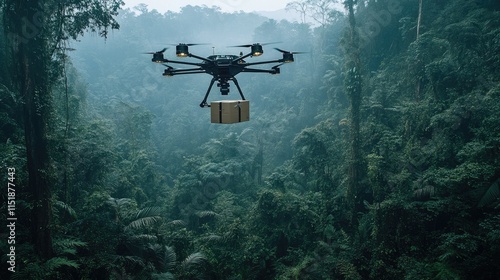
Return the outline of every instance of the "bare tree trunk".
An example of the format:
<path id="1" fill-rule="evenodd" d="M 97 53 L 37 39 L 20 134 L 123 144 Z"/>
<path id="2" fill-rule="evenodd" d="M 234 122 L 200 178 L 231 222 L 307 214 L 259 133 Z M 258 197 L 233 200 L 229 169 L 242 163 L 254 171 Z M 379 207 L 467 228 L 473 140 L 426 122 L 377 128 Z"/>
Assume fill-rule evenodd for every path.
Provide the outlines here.
<path id="1" fill-rule="evenodd" d="M 418 41 L 420 33 L 421 20 L 422 14 L 422 10 L 423 0 L 419 0 L 419 10 L 417 24 L 417 31 L 416 38 Z"/>
<path id="2" fill-rule="evenodd" d="M 345 83 L 346 91 L 350 101 L 350 108 L 349 112 L 350 118 L 350 146 L 348 160 L 348 181 L 347 200 L 349 205 L 351 218 L 351 229 L 356 232 L 357 224 L 356 213 L 358 212 L 359 202 L 359 189 L 361 157 L 360 146 L 360 109 L 362 97 L 362 85 L 360 69 L 361 65 L 359 45 L 359 38 L 356 29 L 356 24 L 354 14 L 354 6 L 355 4 L 353 0 L 349 0 L 345 2 L 348 11 L 349 23 L 349 37 L 347 41 L 346 57 L 347 75 Z"/>
<path id="3" fill-rule="evenodd" d="M 301 23 L 305 24 L 306 22 L 306 16 L 308 8 L 308 2 L 306 1 L 294 1 L 287 4 L 286 9 L 288 10 L 292 9 L 300 13 L 301 21 Z"/>
<path id="4" fill-rule="evenodd" d="M 423 0 L 419 0 L 419 10 L 417 24 L 417 31 L 416 38 L 417 42 L 419 40 L 420 32 L 421 21 L 422 13 Z M 417 78 L 416 85 L 416 96 L 417 100 L 420 100 L 421 90 L 421 80 L 418 76 Z"/>

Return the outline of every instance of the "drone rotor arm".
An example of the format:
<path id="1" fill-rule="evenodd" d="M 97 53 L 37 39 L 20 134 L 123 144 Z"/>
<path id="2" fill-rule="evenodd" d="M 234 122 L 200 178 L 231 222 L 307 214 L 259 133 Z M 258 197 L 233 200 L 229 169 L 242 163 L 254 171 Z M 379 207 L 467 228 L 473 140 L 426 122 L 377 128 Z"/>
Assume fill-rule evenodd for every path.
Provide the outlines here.
<path id="1" fill-rule="evenodd" d="M 243 72 L 254 73 L 265 73 L 274 74 L 277 72 L 273 69 L 271 70 L 263 69 L 247 68 L 245 68 L 241 71 Z"/>
<path id="2" fill-rule="evenodd" d="M 176 69 L 174 70 L 166 70 L 170 76 L 178 75 L 195 74 L 206 73 L 206 71 L 205 70 L 197 69 Z"/>
<path id="3" fill-rule="evenodd" d="M 163 76 L 167 76 L 172 77 L 170 76 L 178 75 L 195 74 L 206 73 L 206 71 L 201 68 L 197 68 L 179 69 L 175 69 L 171 67 L 169 67 L 164 71 Z M 164 65 L 167 66 L 169 65 Z"/>
<path id="4" fill-rule="evenodd" d="M 174 70 L 175 68 L 167 64 L 163 63 L 161 64 L 171 70 Z"/>
<path id="5" fill-rule="evenodd" d="M 252 56 L 252 53 L 248 53 L 248 54 L 241 56 L 233 60 L 232 59 L 232 63 L 234 63 L 242 60 L 248 57 Z"/>
<path id="6" fill-rule="evenodd" d="M 213 61 L 203 57 L 199 56 L 189 53 L 188 56 L 191 57 L 204 61 L 210 63 L 214 62 Z"/>
<path id="7" fill-rule="evenodd" d="M 168 63 L 183 64 L 185 65 L 200 66 L 201 68 L 202 64 L 200 63 L 190 62 L 180 61 L 164 59 L 163 62 Z"/>
<path id="8" fill-rule="evenodd" d="M 285 62 L 278 64 L 272 67 L 272 69 L 274 69 L 278 68 L 286 63 L 283 63 Z"/>
<path id="9" fill-rule="evenodd" d="M 246 63 L 245 66 L 249 66 L 265 64 L 277 63 L 281 63 L 286 62 L 282 59 L 277 59 L 279 60 L 262 61 L 258 62 Z"/>

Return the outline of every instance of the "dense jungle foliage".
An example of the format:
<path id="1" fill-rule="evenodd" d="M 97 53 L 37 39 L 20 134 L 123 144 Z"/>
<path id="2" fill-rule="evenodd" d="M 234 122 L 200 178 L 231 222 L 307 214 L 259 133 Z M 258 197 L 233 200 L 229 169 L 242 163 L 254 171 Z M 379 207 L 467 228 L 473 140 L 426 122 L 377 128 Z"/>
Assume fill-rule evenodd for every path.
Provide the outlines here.
<path id="1" fill-rule="evenodd" d="M 226 13 L 215 7 L 186 6 L 180 11 L 161 14 L 144 6 L 120 11 L 121 0 L 26 1 L 0 0 L 0 159 L 2 184 L 0 216 L 7 225 L 10 211 L 15 210 L 15 245 L 8 242 L 13 235 L 5 225 L 1 227 L 1 279 L 311 279 L 403 279 L 407 280 L 500 279 L 500 32 L 500 3 L 495 0 L 399 0 L 295 1 L 288 5 L 317 19 L 314 23 L 271 20 L 253 13 Z M 141 52 L 156 51 L 180 42 L 209 44 L 189 49 L 202 57 L 217 53 L 237 54 L 241 49 L 226 46 L 259 42 L 280 42 L 276 47 L 308 53 L 295 56 L 295 63 L 282 66 L 281 75 L 242 74 L 237 77 L 251 106 L 251 121 L 232 125 L 210 124 L 209 111 L 198 107 L 210 80 L 209 75 L 162 77 L 163 67 Z M 9 203 L 8 182 L 15 183 L 15 209 Z M 271 45 L 266 47 L 263 59 L 280 58 Z M 12 267 L 12 246 L 15 253 L 15 272 L 7 270 Z M 222 98 L 215 89 L 208 101 Z M 228 99 L 238 98 L 234 87 Z M 173 58 L 172 46 L 164 54 Z"/>

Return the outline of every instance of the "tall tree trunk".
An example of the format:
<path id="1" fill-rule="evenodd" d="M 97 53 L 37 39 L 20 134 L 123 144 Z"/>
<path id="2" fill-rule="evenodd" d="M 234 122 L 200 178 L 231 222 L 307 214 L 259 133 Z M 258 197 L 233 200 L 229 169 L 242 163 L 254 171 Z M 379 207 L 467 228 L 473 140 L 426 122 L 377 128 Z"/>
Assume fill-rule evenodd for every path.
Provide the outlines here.
<path id="1" fill-rule="evenodd" d="M 423 0 L 419 0 L 419 8 L 417 24 L 417 31 L 416 38 L 417 42 L 419 40 L 420 32 L 421 20 L 422 16 L 422 12 Z M 421 80 L 418 76 L 417 78 L 416 85 L 416 96 L 417 100 L 420 100 L 421 84 Z"/>
<path id="2" fill-rule="evenodd" d="M 52 55 L 66 38 L 75 38 L 87 29 L 96 30 L 105 38 L 109 27 L 117 30 L 119 26 L 112 16 L 117 16 L 122 0 L 57 1 L 35 0 L 3 0 L 4 29 L 12 55 L 11 67 L 12 71 L 12 86 L 22 100 L 27 158 L 27 167 L 29 176 L 28 189 L 31 194 L 30 200 L 33 205 L 31 218 L 33 243 L 36 253 L 42 258 L 47 259 L 53 255 L 51 234 L 50 227 L 52 214 L 51 201 L 51 181 L 49 169 L 50 164 L 47 135 L 49 116 L 51 112 L 50 99 L 51 82 L 49 78 L 51 74 L 58 75 L 59 73 L 51 72 L 49 68 L 53 60 Z M 74 17 L 64 17 L 65 8 L 71 12 L 78 11 Z M 60 12 L 46 10 L 58 8 Z"/>
<path id="3" fill-rule="evenodd" d="M 48 89 L 43 84 L 44 81 L 36 81 L 37 69 L 33 69 L 31 60 L 26 53 L 22 53 L 23 60 L 21 64 L 25 69 L 25 84 L 23 84 L 20 91 L 24 102 L 24 114 L 25 138 L 29 179 L 29 188 L 33 197 L 32 220 L 32 233 L 35 250 L 40 257 L 49 259 L 52 254 L 52 243 L 50 227 L 51 215 L 51 195 L 49 173 L 49 159 L 46 134 L 46 113 L 44 107 L 46 107 L 46 101 L 43 95 L 48 95 Z M 43 82 L 42 85 L 37 85 L 39 82 Z"/>
<path id="4" fill-rule="evenodd" d="M 359 43 L 359 37 L 356 31 L 356 24 L 354 14 L 354 6 L 355 4 L 353 0 L 347 0 L 345 4 L 348 11 L 349 25 L 349 37 L 347 38 L 346 59 L 346 63 L 347 73 L 345 83 L 345 87 L 349 98 L 350 104 L 349 116 L 350 118 L 350 145 L 348 159 L 348 182 L 347 199 L 349 204 L 351 219 L 351 229 L 356 232 L 357 224 L 356 213 L 358 212 L 359 204 L 359 187 L 361 162 L 360 141 L 360 109 L 362 97 L 361 65 Z"/>
<path id="5" fill-rule="evenodd" d="M 47 42 L 43 35 L 44 12 L 39 8 L 43 6 L 43 0 L 30 0 L 24 1 L 6 0 L 5 11 L 6 30 L 14 58 L 12 68 L 14 72 L 12 83 L 22 100 L 25 135 L 25 144 L 27 156 L 28 188 L 31 195 L 32 209 L 31 222 L 32 228 L 31 232 L 35 251 L 41 259 L 49 259 L 53 254 L 50 226 L 51 218 L 51 199 L 48 144 L 47 137 L 47 122 L 50 109 L 48 66 L 50 57 L 47 53 Z"/>
<path id="6" fill-rule="evenodd" d="M 421 22 L 422 12 L 423 0 L 419 0 L 419 10 L 417 24 L 417 32 L 416 37 L 417 41 L 419 39 L 420 31 Z"/>

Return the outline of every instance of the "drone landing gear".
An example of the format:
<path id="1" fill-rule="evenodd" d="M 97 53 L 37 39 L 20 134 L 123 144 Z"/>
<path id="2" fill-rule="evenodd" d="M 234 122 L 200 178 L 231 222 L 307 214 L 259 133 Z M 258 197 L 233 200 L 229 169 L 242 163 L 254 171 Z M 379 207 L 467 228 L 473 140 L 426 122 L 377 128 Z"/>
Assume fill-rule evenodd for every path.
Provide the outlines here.
<path id="1" fill-rule="evenodd" d="M 202 108 L 205 107 L 210 107 L 210 105 L 206 102 L 211 89 L 213 85 L 216 80 L 215 78 L 212 78 L 211 82 L 202 102 L 201 102 L 199 106 Z"/>
<path id="2" fill-rule="evenodd" d="M 222 95 L 228 95 L 229 91 L 229 85 L 228 81 L 231 80 L 236 86 L 238 90 L 242 100 L 245 100 L 245 98 L 240 87 L 238 82 L 236 78 L 232 77 L 233 78 L 221 80 L 216 86 L 220 87 L 220 91 Z M 201 102 L 199 106 L 203 108 L 204 107 L 209 107 L 211 106 L 207 103 L 207 99 L 213 85 L 217 79 L 213 77 L 210 83 L 210 84 L 202 102 Z"/>
<path id="3" fill-rule="evenodd" d="M 239 85 L 238 80 L 237 82 L 236 78 L 233 77 L 232 80 L 236 86 L 243 101 L 244 99 L 245 101 L 245 98 Z"/>

